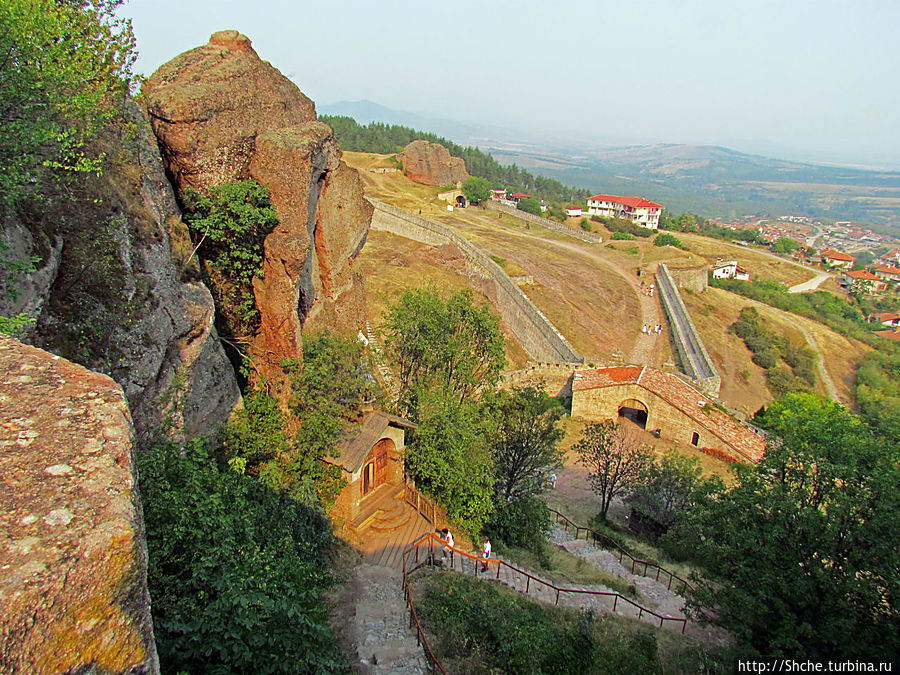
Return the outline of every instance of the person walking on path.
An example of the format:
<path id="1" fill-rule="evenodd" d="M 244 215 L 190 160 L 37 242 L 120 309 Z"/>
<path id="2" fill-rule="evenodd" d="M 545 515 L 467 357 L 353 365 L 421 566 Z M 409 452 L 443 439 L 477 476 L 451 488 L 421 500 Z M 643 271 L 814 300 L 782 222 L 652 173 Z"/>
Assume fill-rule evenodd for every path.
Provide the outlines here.
<path id="1" fill-rule="evenodd" d="M 483 536 L 483 545 L 482 558 L 483 560 L 480 572 L 487 572 L 489 568 L 488 565 L 488 561 L 491 555 L 491 543 L 487 536 Z"/>
<path id="2" fill-rule="evenodd" d="M 453 565 L 453 555 L 454 539 L 448 528 L 444 528 L 441 533 L 442 534 L 441 538 L 445 544 L 442 548 L 442 565 L 449 557 L 451 569 Z"/>

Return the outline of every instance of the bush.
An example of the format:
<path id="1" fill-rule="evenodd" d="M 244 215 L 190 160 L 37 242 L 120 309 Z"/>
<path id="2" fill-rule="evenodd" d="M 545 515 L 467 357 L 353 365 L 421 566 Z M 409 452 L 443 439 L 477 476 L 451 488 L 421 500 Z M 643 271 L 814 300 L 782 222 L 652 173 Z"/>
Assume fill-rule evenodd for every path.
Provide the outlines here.
<path id="1" fill-rule="evenodd" d="M 751 359 L 753 363 L 754 363 L 762 368 L 767 369 L 774 368 L 778 362 L 778 356 L 774 353 L 770 351 L 764 351 L 760 352 L 754 352 Z"/>
<path id="2" fill-rule="evenodd" d="M 637 238 L 629 233 L 616 231 L 611 233 L 610 239 L 615 240 L 634 240 Z"/>
<path id="3" fill-rule="evenodd" d="M 455 659 L 460 672 L 498 672 L 524 674 L 555 673 L 561 674 L 606 673 L 640 673 L 659 672 L 661 668 L 656 637 L 648 630 L 639 630 L 626 637 L 600 634 L 601 628 L 613 633 L 613 627 L 596 619 L 592 612 L 577 612 L 545 606 L 511 590 L 481 580 L 453 574 L 432 575 L 419 611 L 425 621 L 441 637 L 436 649 L 441 656 Z"/>
<path id="4" fill-rule="evenodd" d="M 517 204 L 517 209 L 518 209 L 536 216 L 541 216 L 542 213 L 540 201 L 534 198 L 530 197 L 520 199 Z"/>
<path id="5" fill-rule="evenodd" d="M 666 246 L 671 246 L 682 249 L 686 248 L 678 238 L 671 234 L 665 232 L 657 235 L 654 240 L 654 245 L 659 247 Z"/>
<path id="6" fill-rule="evenodd" d="M 509 546 L 516 546 L 537 552 L 542 550 L 551 526 L 550 515 L 546 502 L 537 496 L 530 496 L 508 503 L 499 504 L 485 526 L 485 530 L 492 539 L 497 539 Z"/>
<path id="7" fill-rule="evenodd" d="M 183 457 L 175 444 L 163 442 L 141 454 L 138 462 L 149 558 L 148 573 L 156 641 L 163 672 L 282 673 L 347 672 L 338 651 L 319 596 L 331 582 L 325 557 L 332 540 L 329 521 L 318 511 L 271 492 L 251 478 L 218 467 L 202 442 L 190 443 Z"/>

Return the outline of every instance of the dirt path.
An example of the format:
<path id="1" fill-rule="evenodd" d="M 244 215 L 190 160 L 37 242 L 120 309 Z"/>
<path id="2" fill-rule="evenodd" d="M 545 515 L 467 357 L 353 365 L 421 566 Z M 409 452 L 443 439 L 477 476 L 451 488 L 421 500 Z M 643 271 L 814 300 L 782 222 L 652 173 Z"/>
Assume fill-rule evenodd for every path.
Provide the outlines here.
<path id="1" fill-rule="evenodd" d="M 826 272 L 819 272 L 813 279 L 794 285 L 788 289 L 788 293 L 798 293 L 816 290 L 822 283 L 832 276 Z"/>

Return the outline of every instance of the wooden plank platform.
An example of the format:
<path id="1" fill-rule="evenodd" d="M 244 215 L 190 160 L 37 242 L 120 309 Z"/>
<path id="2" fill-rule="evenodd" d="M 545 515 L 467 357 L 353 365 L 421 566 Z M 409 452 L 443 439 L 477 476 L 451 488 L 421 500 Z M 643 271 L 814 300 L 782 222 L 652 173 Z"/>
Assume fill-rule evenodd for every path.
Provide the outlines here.
<path id="1" fill-rule="evenodd" d="M 421 535 L 434 530 L 433 525 L 420 515 L 411 507 L 404 504 L 404 508 L 409 511 L 409 520 L 401 527 L 390 532 L 380 533 L 370 530 L 366 530 L 360 534 L 362 541 L 361 548 L 366 557 L 366 563 L 400 569 L 402 565 L 402 551 Z"/>

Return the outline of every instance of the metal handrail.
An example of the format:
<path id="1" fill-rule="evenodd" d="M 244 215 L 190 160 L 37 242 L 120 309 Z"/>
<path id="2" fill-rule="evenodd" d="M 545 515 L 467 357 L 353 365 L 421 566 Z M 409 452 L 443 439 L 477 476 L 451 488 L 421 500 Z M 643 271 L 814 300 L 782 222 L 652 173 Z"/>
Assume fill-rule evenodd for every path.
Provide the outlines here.
<path id="1" fill-rule="evenodd" d="M 447 673 L 433 652 L 416 615 L 408 580 L 408 574 L 425 565 L 428 561 L 419 562 L 419 547 L 427 540 L 429 544 L 429 555 L 434 556 L 435 541 L 440 549 L 445 548 L 451 552 L 451 569 L 453 564 L 453 555 L 459 554 L 461 559 L 470 559 L 473 563 L 473 574 L 477 574 L 478 564 L 488 567 L 493 564 L 497 566 L 496 579 L 500 577 L 500 570 L 504 566 L 527 578 L 525 594 L 529 593 L 531 580 L 556 591 L 555 605 L 558 605 L 560 593 L 569 593 L 613 597 L 613 612 L 616 611 L 617 604 L 620 599 L 639 610 L 638 618 L 641 619 L 645 613 L 659 619 L 661 628 L 666 621 L 682 623 L 682 635 L 685 631 L 687 619 L 662 615 L 614 591 L 607 591 L 576 589 L 561 587 L 533 575 L 501 559 L 484 558 L 449 546 L 432 531 L 423 535 L 409 545 L 402 553 L 403 582 L 407 603 L 410 608 L 410 629 L 415 624 L 417 631 L 417 641 L 424 647 L 432 674 L 436 668 L 442 673 Z M 407 571 L 407 556 L 415 550 L 415 566 Z"/>
<path id="2" fill-rule="evenodd" d="M 563 514 L 552 508 L 547 509 L 554 514 L 557 525 L 562 518 L 567 533 L 569 524 L 574 528 L 574 535 L 577 541 L 580 532 L 590 533 L 595 540 L 615 549 L 619 552 L 619 560 L 620 564 L 626 556 L 631 560 L 631 574 L 635 574 L 635 568 L 643 565 L 644 572 L 640 575 L 650 578 L 647 574 L 647 570 L 652 567 L 656 569 L 655 581 L 659 581 L 660 572 L 664 572 L 669 575 L 667 590 L 671 590 L 672 579 L 675 579 L 682 583 L 686 588 L 692 591 L 696 589 L 688 581 L 654 562 L 639 559 L 634 557 L 614 540 L 608 536 L 595 531 L 590 528 L 577 525 Z"/>

